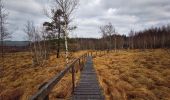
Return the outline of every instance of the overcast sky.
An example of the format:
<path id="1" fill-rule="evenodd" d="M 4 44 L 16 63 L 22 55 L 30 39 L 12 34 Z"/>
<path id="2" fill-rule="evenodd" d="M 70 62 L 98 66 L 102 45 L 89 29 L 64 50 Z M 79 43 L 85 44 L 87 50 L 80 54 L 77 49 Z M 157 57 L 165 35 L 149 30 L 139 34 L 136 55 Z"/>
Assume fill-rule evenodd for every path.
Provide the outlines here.
<path id="1" fill-rule="evenodd" d="M 129 30 L 133 28 L 136 32 L 137 31 L 154 26 L 158 26 L 165 25 L 169 23 L 170 23 L 170 0 L 80 0 L 80 2 L 78 8 L 74 13 L 74 20 L 73 24 L 78 26 L 76 27 L 79 27 L 69 36 L 88 37 L 100 37 L 101 35 L 99 32 L 99 26 L 106 24 L 109 22 L 112 22 L 116 29 L 119 34 L 128 34 Z M 24 25 L 25 24 L 27 20 L 33 20 L 34 22 L 37 26 L 41 26 L 44 21 L 48 21 L 49 20 L 43 13 L 43 8 L 48 8 L 46 7 L 50 4 L 49 0 L 4 0 L 6 8 L 10 14 L 9 13 L 8 21 L 10 24 L 10 31 L 14 33 L 13 40 L 24 40 L 26 35 L 25 35 L 23 31 Z"/>

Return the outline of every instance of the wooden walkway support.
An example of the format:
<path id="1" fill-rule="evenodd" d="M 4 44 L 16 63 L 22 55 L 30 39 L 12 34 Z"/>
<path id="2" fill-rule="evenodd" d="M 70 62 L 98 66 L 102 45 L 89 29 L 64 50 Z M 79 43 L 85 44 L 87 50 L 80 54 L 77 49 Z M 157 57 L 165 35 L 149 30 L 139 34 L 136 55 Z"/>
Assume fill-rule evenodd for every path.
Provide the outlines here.
<path id="1" fill-rule="evenodd" d="M 96 73 L 93 67 L 92 57 L 90 56 L 88 56 L 85 64 L 85 67 L 84 67 L 80 77 L 80 81 L 78 85 L 74 90 L 72 98 L 74 100 L 104 100 L 104 97 L 100 87 L 99 84 Z"/>
<path id="2" fill-rule="evenodd" d="M 55 85 L 59 83 L 62 78 L 70 71 L 71 71 L 72 79 L 72 94 L 73 92 L 72 99 L 75 100 L 104 100 L 104 96 L 103 96 L 100 88 L 99 85 L 95 71 L 93 67 L 92 58 L 97 56 L 97 50 L 95 55 L 93 52 L 88 52 L 76 59 L 72 62 L 70 64 L 66 65 L 66 68 L 47 82 L 43 83 L 39 88 L 39 89 L 35 94 L 31 96 L 29 100 L 49 100 L 49 95 L 51 91 L 54 87 Z M 84 66 L 81 74 L 80 81 L 79 85 L 75 88 L 75 64 L 78 63 L 79 63 L 79 71 L 81 70 L 82 66 L 81 64 L 85 64 L 85 68 Z M 104 54 L 103 55 L 107 52 L 103 51 Z"/>

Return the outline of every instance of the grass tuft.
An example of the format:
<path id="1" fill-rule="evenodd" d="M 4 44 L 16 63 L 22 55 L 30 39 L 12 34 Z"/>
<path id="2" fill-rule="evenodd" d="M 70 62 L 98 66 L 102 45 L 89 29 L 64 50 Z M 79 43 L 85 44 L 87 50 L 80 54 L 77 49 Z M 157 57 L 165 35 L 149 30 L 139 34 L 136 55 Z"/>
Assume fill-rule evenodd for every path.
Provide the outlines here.
<path id="1" fill-rule="evenodd" d="M 107 100 L 169 100 L 170 96 L 170 66 L 169 68 L 170 62 L 170 54 L 165 50 L 161 49 L 157 49 L 155 50 L 143 50 L 145 51 L 137 50 L 129 50 L 127 51 L 121 50 L 118 52 L 114 52 L 114 51 L 104 56 L 95 58 L 94 61 L 95 67 L 99 78 L 100 84 L 103 89 L 106 99 Z"/>

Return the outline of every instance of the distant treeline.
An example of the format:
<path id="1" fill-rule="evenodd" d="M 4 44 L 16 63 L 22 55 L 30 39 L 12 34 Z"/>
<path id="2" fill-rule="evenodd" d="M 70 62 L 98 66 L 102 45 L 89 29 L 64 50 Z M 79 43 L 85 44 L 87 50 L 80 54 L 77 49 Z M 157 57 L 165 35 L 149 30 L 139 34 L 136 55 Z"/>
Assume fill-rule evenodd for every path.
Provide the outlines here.
<path id="1" fill-rule="evenodd" d="M 89 49 L 96 50 L 100 50 L 119 49 L 147 49 L 166 48 L 170 48 L 170 27 L 168 24 L 167 26 L 157 27 L 153 27 L 142 31 L 136 32 L 135 32 L 132 30 L 130 31 L 129 36 L 117 34 L 113 34 L 112 36 L 108 36 L 100 38 L 68 38 L 68 41 L 69 51 L 85 50 Z M 56 50 L 56 48 L 58 48 L 56 43 L 57 41 L 57 39 L 53 40 L 46 40 L 47 43 L 49 48 L 51 48 L 51 50 Z M 26 49 L 26 44 L 24 47 L 15 45 L 17 46 L 12 46 L 12 50 L 9 51 L 25 51 Z M 65 48 L 63 39 L 61 39 L 61 49 L 63 52 Z M 10 48 L 8 45 L 8 49 Z M 27 47 L 28 49 L 28 44 Z"/>
<path id="2" fill-rule="evenodd" d="M 168 26 L 157 27 L 153 27 L 142 31 L 136 32 L 135 32 L 132 30 L 130 31 L 129 36 L 116 34 L 98 39 L 90 38 L 78 38 L 74 39 L 76 44 L 75 43 L 75 47 L 71 49 L 81 50 L 88 49 L 104 50 L 105 49 L 140 49 L 148 49 L 165 48 L 170 48 L 170 25 L 166 25 Z"/>

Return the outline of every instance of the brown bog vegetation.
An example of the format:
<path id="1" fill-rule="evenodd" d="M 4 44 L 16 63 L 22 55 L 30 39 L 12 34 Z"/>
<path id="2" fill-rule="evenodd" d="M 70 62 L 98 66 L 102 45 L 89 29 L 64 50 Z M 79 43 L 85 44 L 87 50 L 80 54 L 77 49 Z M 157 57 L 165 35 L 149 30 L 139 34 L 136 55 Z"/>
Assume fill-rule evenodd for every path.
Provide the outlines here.
<path id="1" fill-rule="evenodd" d="M 170 65 L 170 50 L 156 49 L 154 50 L 124 50 L 110 51 L 108 54 L 100 56 L 100 52 L 94 59 L 94 64 L 99 80 L 100 84 L 103 89 L 103 92 L 107 100 L 169 100 L 170 96 Z M 65 68 L 65 58 L 62 53 L 60 58 L 56 58 L 56 55 L 50 54 L 48 61 L 44 62 L 43 66 L 32 66 L 31 58 L 30 53 L 26 52 L 19 52 L 17 53 L 6 54 L 4 64 L 5 66 L 3 70 L 5 70 L 1 77 L 0 84 L 0 100 L 29 100 L 30 96 L 34 94 L 43 83 L 48 81 L 57 74 Z M 50 93 L 50 100 L 59 99 L 68 99 L 71 94 L 71 74 L 69 73 L 62 79 Z M 78 57 L 87 51 L 78 51 L 80 52 L 71 53 L 69 56 L 70 61 L 73 59 Z M 77 73 L 76 78 L 78 82 L 78 80 L 80 73 Z M 96 53 L 93 53 L 94 56 Z"/>
<path id="2" fill-rule="evenodd" d="M 136 50 L 122 51 L 124 50 L 109 53 L 106 55 L 99 57 L 95 58 L 94 61 L 95 66 L 99 79 L 99 81 L 103 89 L 104 95 L 105 93 L 106 100 L 170 100 L 170 52 L 166 50 L 156 49 L 158 50 Z"/>
<path id="3" fill-rule="evenodd" d="M 34 94 L 43 83 L 48 81 L 53 77 L 65 68 L 65 59 L 64 54 L 62 54 L 60 55 L 64 57 L 57 58 L 55 54 L 51 54 L 49 59 L 45 62 L 44 62 L 43 66 L 32 66 L 32 60 L 30 53 L 26 52 L 19 52 L 17 53 L 6 54 L 5 56 L 4 61 L 3 73 L 1 73 L 0 82 L 0 100 L 27 100 L 31 97 L 30 96 Z M 65 98 L 69 97 L 72 88 L 70 84 L 71 84 L 71 75 L 69 72 L 60 82 L 53 90 L 50 95 L 50 100 L 55 98 Z M 78 57 L 86 52 L 87 51 L 81 51 L 74 53 L 70 53 L 69 58 L 71 62 L 73 59 Z M 0 64 L 2 63 L 1 61 Z"/>

